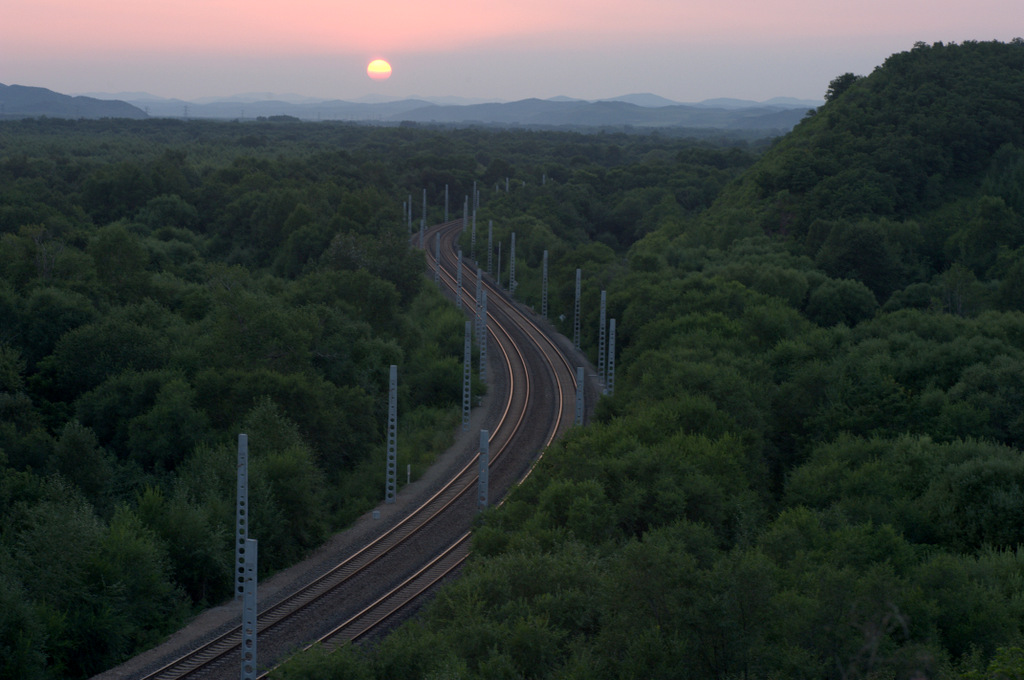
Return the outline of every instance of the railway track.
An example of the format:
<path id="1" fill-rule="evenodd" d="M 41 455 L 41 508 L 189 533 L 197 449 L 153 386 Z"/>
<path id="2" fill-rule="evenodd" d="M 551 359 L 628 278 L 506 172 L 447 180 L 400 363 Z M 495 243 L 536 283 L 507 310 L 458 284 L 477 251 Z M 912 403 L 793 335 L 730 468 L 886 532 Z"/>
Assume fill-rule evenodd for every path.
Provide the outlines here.
<path id="1" fill-rule="evenodd" d="M 478 452 L 433 493 L 389 529 L 272 604 L 261 603 L 258 618 L 260 666 L 265 667 L 315 640 L 329 646 L 362 638 L 385 626 L 423 595 L 459 569 L 469 552 L 469 531 L 476 508 Z M 559 344 L 486 277 L 482 283 L 488 290 L 489 383 L 505 396 L 496 420 L 485 425 L 489 432 L 491 498 L 501 498 L 529 472 L 540 451 L 572 425 L 575 406 L 575 374 L 566 343 Z M 142 674 L 109 676 L 150 680 L 197 677 L 210 678 L 233 678 L 238 676 L 241 628 L 236 626 Z M 464 264 L 461 291 L 456 291 L 456 241 L 461 230 L 461 219 L 432 227 L 427 234 L 429 244 L 437 233 L 443 242 L 441 284 L 450 297 L 462 295 L 464 309 L 475 310 L 476 268 Z M 433 268 L 433 252 L 427 252 L 429 262 Z"/>
<path id="2" fill-rule="evenodd" d="M 385 622 L 399 610 L 391 602 L 409 603 L 445 579 L 460 567 L 468 555 L 470 534 L 467 533 L 419 571 L 368 608 L 339 627 L 318 638 L 316 642 L 330 648 L 349 640 L 358 640 Z M 512 304 L 507 298 L 502 297 L 502 303 L 496 313 L 488 308 L 488 324 L 498 324 L 498 329 L 492 333 L 495 342 L 502 338 L 513 341 L 513 334 L 508 331 L 508 324 L 515 324 L 535 341 L 547 364 L 548 374 L 558 386 L 555 396 L 558 405 L 548 413 L 545 447 L 567 428 L 567 403 L 575 394 L 576 385 L 571 363 L 565 355 L 565 347 L 559 347 L 550 336 Z M 452 273 L 458 266 L 455 244 L 461 220 L 436 227 L 429 234 L 441 233 L 446 247 L 442 250 L 442 283 L 453 297 L 457 294 L 463 295 L 463 309 L 474 309 L 475 299 L 469 292 L 476 287 L 476 271 L 463 272 L 463 289 L 456 293 L 456 278 Z M 542 409 L 523 408 L 514 431 L 519 432 L 524 425 L 528 428 L 545 419 Z M 513 476 L 503 485 L 503 492 L 512 484 L 519 483 L 532 471 L 537 456 L 528 456 L 526 468 L 511 471 Z M 525 386 L 517 390 L 524 402 L 530 402 L 531 384 L 527 373 Z M 488 291 L 489 298 L 504 295 L 492 282 L 485 280 L 481 283 Z M 497 459 L 513 444 L 508 439 L 491 462 L 492 469 L 496 467 Z M 463 489 L 468 494 L 476 485 L 476 475 Z M 513 398 L 508 403 L 508 410 L 512 410 L 516 393 L 513 389 Z M 548 398 L 534 401 L 552 405 Z M 509 348 L 502 348 L 503 355 L 508 357 Z M 514 347 L 515 351 L 522 355 L 522 347 Z M 503 318 L 506 312 L 511 312 L 510 318 Z"/>

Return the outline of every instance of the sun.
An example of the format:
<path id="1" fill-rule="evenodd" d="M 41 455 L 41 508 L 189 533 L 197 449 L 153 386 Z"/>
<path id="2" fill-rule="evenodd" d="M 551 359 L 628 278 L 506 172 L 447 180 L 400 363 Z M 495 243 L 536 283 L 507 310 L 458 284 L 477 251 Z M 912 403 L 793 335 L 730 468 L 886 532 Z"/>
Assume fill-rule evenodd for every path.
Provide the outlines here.
<path id="1" fill-rule="evenodd" d="M 386 80 L 392 75 L 392 67 L 386 60 L 380 59 L 375 59 L 369 63 L 366 70 L 369 77 L 375 80 Z"/>

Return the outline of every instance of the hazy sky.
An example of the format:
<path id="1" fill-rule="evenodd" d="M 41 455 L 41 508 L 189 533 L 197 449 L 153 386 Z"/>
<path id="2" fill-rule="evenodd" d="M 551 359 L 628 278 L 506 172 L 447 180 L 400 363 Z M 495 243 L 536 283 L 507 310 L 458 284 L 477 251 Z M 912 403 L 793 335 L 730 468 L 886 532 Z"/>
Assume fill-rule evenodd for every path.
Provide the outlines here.
<path id="1" fill-rule="evenodd" d="M 592 99 L 649 91 L 681 102 L 724 97 L 764 100 L 777 95 L 820 100 L 831 78 L 847 71 L 865 75 L 892 53 L 910 49 L 915 41 L 1009 40 L 1024 33 L 1024 2 L 1018 0 L 578 0 L 449 0 L 439 3 L 420 0 L 171 0 L 0 0 L 0 83 L 42 86 L 65 93 L 146 91 L 160 96 L 188 99 L 245 92 L 295 93 L 324 98 L 355 99 L 368 94 L 472 97 L 507 100 L 562 95 Z M 393 76 L 385 81 L 371 81 L 364 72 L 369 60 L 380 57 L 392 62 Z"/>

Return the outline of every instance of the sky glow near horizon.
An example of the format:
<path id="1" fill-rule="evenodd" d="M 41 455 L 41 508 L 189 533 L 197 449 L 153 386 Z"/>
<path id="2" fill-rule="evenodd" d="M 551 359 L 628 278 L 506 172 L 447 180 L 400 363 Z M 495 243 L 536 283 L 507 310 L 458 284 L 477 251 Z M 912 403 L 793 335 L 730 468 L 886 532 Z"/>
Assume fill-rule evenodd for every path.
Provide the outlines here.
<path id="1" fill-rule="evenodd" d="M 118 0 L 0 0 L 0 83 L 39 86 L 70 94 L 86 92 L 142 92 L 184 99 L 249 92 L 293 93 L 331 99 L 357 99 L 366 95 L 405 96 L 450 96 L 498 100 L 561 96 L 593 99 L 648 91 L 680 102 L 722 97 L 763 100 L 777 95 L 820 100 L 831 78 L 847 71 L 866 75 L 893 53 L 910 49 L 915 41 L 1009 40 L 1024 33 L 1024 4 L 1017 0 L 860 0 L 778 0 L 770 5 L 752 0 L 524 0 L 513 3 L 480 3 L 475 0 L 449 0 L 443 6 L 415 1 L 293 0 L 287 3 L 258 0 L 179 0 L 173 4 Z M 391 79 L 374 81 L 366 77 L 366 65 L 374 58 L 386 58 L 394 68 Z"/>

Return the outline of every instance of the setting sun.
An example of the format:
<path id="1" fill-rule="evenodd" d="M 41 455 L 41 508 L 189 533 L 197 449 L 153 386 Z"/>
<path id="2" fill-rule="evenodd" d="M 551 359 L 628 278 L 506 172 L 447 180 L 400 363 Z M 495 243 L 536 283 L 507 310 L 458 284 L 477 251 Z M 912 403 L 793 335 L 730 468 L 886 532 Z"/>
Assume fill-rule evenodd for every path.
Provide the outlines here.
<path id="1" fill-rule="evenodd" d="M 392 73 L 392 67 L 386 60 L 380 59 L 372 60 L 367 67 L 367 74 L 371 79 L 378 80 L 384 80 L 389 78 Z"/>

